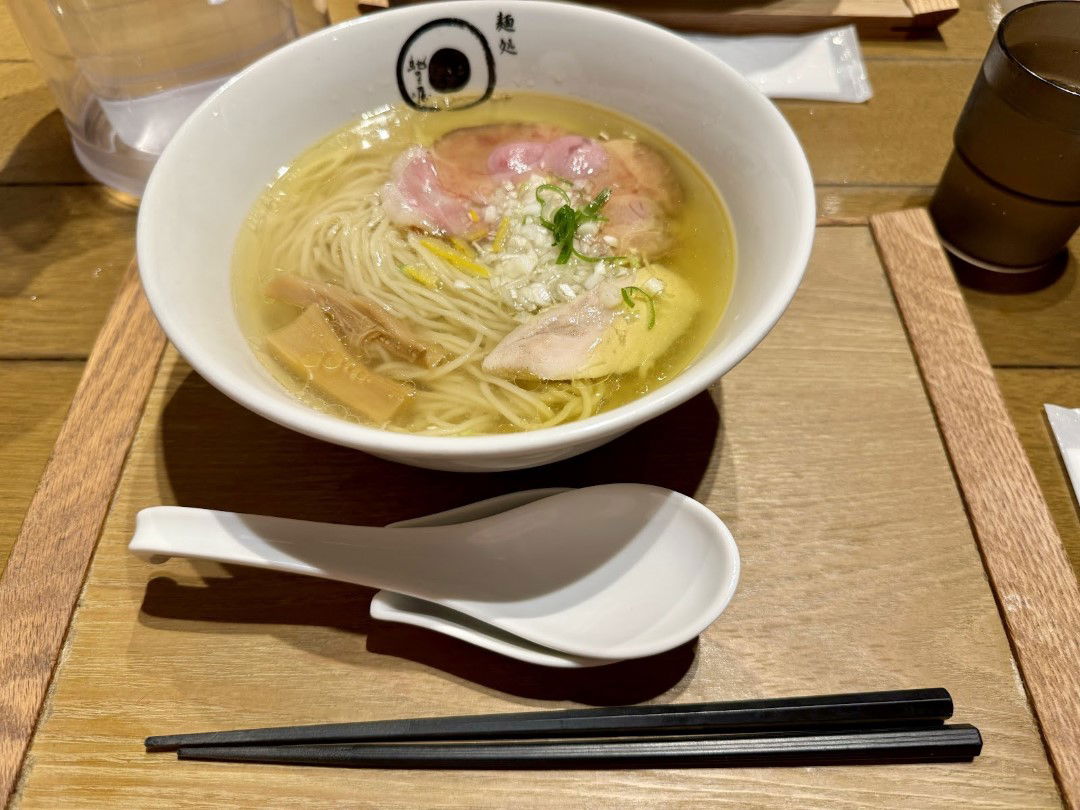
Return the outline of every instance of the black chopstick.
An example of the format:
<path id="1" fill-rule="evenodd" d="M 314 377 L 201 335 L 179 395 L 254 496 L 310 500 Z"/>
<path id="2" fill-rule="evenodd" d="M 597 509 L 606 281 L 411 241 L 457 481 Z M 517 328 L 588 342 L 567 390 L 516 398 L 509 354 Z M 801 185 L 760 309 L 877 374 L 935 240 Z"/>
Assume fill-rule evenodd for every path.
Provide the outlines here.
<path id="1" fill-rule="evenodd" d="M 661 740 L 488 743 L 376 744 L 265 746 L 181 747 L 178 759 L 370 768 L 431 769 L 529 769 L 770 766 L 845 764 L 875 764 L 970 761 L 981 752 L 982 737 L 974 726 L 961 724 L 899 731 L 887 730 L 848 733 L 804 734 L 775 733 L 759 736 Z"/>
<path id="2" fill-rule="evenodd" d="M 317 744 L 383 742 L 518 739 L 563 737 L 742 732 L 764 729 L 799 729 L 822 730 L 843 726 L 885 726 L 940 725 L 953 714 L 953 703 L 947 689 L 936 688 L 689 704 L 631 706 L 590 709 L 425 718 L 222 731 L 147 737 L 146 750 L 161 751 L 195 746 Z"/>

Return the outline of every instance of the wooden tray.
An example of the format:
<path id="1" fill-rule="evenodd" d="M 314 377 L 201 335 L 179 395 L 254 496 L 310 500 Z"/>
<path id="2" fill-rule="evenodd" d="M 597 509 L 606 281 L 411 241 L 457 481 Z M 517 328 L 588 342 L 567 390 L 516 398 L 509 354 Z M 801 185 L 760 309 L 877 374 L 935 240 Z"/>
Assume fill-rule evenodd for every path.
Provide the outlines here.
<path id="1" fill-rule="evenodd" d="M 959 11 L 959 0 L 674 0 L 670 2 L 651 0 L 608 0 L 593 4 L 632 14 L 675 29 L 732 34 L 767 33 L 795 33 L 854 24 L 863 36 L 879 38 L 897 36 L 910 36 L 931 31 Z M 423 0 L 373 0 L 364 3 L 351 0 L 329 0 L 330 22 L 335 23 L 384 8 Z"/>
<path id="2" fill-rule="evenodd" d="M 923 211 L 881 216 L 872 222 L 887 275 L 867 227 L 821 227 L 808 276 L 792 307 L 762 346 L 712 390 L 602 449 L 547 469 L 476 477 L 411 469 L 308 439 L 258 419 L 207 386 L 164 344 L 132 275 L 103 332 L 0 586 L 0 792 L 20 807 L 602 807 L 723 805 L 737 807 L 1054 807 L 1080 798 L 1080 703 L 1077 671 L 1080 595 L 960 297 Z M 518 488 L 638 479 L 692 493 L 730 523 L 743 553 L 743 581 L 729 609 L 696 642 L 661 656 L 594 670 L 554 671 L 514 662 L 420 630 L 375 622 L 366 617 L 367 589 L 318 580 L 179 560 L 154 568 L 125 552 L 138 508 L 169 502 L 345 522 L 388 522 Z M 878 767 L 514 773 L 332 770 L 181 762 L 142 751 L 143 736 L 176 731 L 657 700 L 684 701 L 938 685 L 954 692 L 958 720 L 977 724 L 985 735 L 985 752 L 975 763 Z"/>

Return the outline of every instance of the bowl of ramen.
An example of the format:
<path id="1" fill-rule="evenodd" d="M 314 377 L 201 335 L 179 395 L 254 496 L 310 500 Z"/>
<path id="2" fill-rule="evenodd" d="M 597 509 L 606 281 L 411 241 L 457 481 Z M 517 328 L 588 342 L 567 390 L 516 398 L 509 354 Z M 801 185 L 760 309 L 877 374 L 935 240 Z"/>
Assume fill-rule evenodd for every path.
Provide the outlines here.
<path id="1" fill-rule="evenodd" d="M 147 186 L 138 222 L 138 259 L 146 294 L 167 335 L 195 370 L 226 395 L 266 418 L 311 436 L 409 464 L 440 469 L 494 471 L 539 465 L 590 450 L 698 394 L 738 363 L 771 329 L 794 295 L 809 256 L 815 219 L 813 187 L 805 155 L 774 106 L 725 64 L 670 32 L 627 16 L 562 2 L 464 0 L 400 7 L 318 32 L 267 56 L 228 82 L 189 118 L 162 155 Z"/>

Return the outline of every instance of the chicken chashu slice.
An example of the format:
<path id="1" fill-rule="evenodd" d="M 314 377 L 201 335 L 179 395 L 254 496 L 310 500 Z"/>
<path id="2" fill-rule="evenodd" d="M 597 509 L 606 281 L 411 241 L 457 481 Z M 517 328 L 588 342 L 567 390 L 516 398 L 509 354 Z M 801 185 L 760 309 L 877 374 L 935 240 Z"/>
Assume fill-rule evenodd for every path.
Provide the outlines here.
<path id="1" fill-rule="evenodd" d="M 289 273 L 280 273 L 264 288 L 267 296 L 303 309 L 314 304 L 331 317 L 349 346 L 362 351 L 372 342 L 380 344 L 396 357 L 430 367 L 437 365 L 445 357 L 440 351 L 417 340 L 405 323 L 384 307 L 334 284 L 308 279 Z"/>
<path id="2" fill-rule="evenodd" d="M 661 265 L 653 264 L 639 269 L 633 276 L 607 280 L 569 302 L 550 307 L 534 315 L 503 338 L 485 358 L 482 365 L 484 371 L 511 379 L 571 380 L 601 378 L 650 368 L 686 330 L 700 307 L 699 297 L 682 277 Z M 631 286 L 646 290 L 653 278 L 663 284 L 662 291 L 652 297 L 655 315 L 651 329 L 647 303 L 639 292 L 632 293 L 633 309 L 627 307 L 621 293 L 621 288 Z"/>

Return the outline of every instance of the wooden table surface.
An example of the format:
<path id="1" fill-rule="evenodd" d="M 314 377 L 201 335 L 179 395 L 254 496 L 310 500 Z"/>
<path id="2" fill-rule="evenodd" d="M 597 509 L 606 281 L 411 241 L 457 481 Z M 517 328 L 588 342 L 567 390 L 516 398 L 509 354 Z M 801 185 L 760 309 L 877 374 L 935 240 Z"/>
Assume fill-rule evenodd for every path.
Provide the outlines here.
<path id="1" fill-rule="evenodd" d="M 472 476 L 408 468 L 305 437 L 257 418 L 216 391 L 167 350 L 105 524 L 22 774 L 13 808 L 294 807 L 301 796 L 306 807 L 682 807 L 1053 808 L 1061 804 L 926 394 L 867 226 L 820 228 L 806 279 L 787 315 L 753 355 L 706 393 L 596 451 L 563 463 L 497 476 Z M 670 487 L 691 494 L 723 518 L 738 539 L 743 566 L 738 591 L 725 613 L 693 642 L 656 657 L 596 669 L 557 671 L 516 662 L 432 633 L 368 619 L 369 589 L 323 580 L 178 559 L 152 567 L 126 551 L 138 509 L 168 502 L 361 524 L 378 524 L 512 490 L 609 482 L 614 478 Z M 501 711 L 656 700 L 682 702 L 935 684 L 951 689 L 960 721 L 975 722 L 985 737 L 984 753 L 973 763 L 873 767 L 522 772 L 312 770 L 184 762 L 142 751 L 142 736 L 186 730 Z M 377 480 L 378 498 L 364 495 Z"/>
<path id="2" fill-rule="evenodd" d="M 6 471 L 0 482 L 0 571 L 15 536 L 96 333 L 133 249 L 135 212 L 93 182 L 74 160 L 60 115 L 10 19 L 6 4 L 0 4 L 0 377 L 0 463 Z M 984 0 L 962 0 L 962 10 L 936 34 L 917 40 L 863 42 L 863 47 L 876 97 L 865 105 L 849 105 L 794 101 L 779 103 L 808 153 L 818 188 L 819 215 L 823 224 L 862 225 L 869 214 L 927 202 L 948 154 L 952 128 L 990 37 Z M 1011 297 L 968 291 L 969 303 L 1075 567 L 1080 571 L 1080 524 L 1075 503 L 1040 409 L 1044 401 L 1080 406 L 1080 292 L 1075 255 L 1064 277 L 1046 291 Z"/>
<path id="3" fill-rule="evenodd" d="M 133 251 L 135 211 L 91 180 L 74 160 L 60 115 L 9 18 L 6 5 L 0 4 L 0 369 L 0 545 L 1 571 L 104 315 Z M 951 131 L 990 37 L 983 0 L 963 0 L 961 12 L 942 27 L 941 34 L 915 40 L 862 43 L 876 97 L 865 105 L 836 105 L 814 102 L 780 102 L 780 107 L 795 128 L 809 156 L 817 183 L 820 221 L 824 226 L 817 251 L 817 264 L 867 250 L 866 219 L 870 214 L 926 202 L 949 152 Z M 1076 506 L 1042 414 L 1042 402 L 1080 406 L 1080 291 L 1076 287 L 1080 239 L 1066 274 L 1053 287 L 1032 295 L 1006 296 L 967 291 L 968 303 L 1075 568 L 1080 571 L 1080 526 Z M 1016 787 L 1039 806 L 1050 793 L 1030 769 Z M 197 383 L 187 380 L 179 390 L 195 390 L 180 403 L 201 401 Z M 180 381 L 164 377 L 158 392 L 179 385 Z M 48 785 L 40 785 L 42 806 L 48 806 Z"/>

